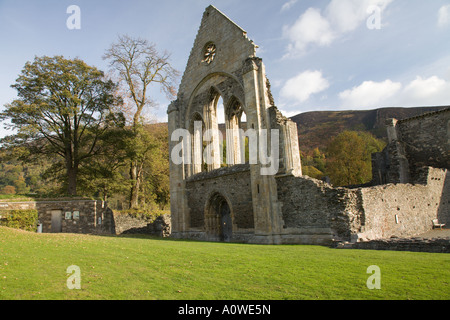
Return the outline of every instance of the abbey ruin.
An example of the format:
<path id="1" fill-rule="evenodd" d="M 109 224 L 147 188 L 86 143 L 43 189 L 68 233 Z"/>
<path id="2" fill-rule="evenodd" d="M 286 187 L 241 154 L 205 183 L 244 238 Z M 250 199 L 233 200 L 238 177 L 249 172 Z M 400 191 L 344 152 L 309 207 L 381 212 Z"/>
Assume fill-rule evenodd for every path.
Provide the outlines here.
<path id="1" fill-rule="evenodd" d="M 328 244 L 334 241 L 352 241 L 416 235 L 432 229 L 432 220 L 437 218 L 443 223 L 450 223 L 450 176 L 448 172 L 450 161 L 450 109 L 400 121 L 391 118 L 387 126 L 390 143 L 382 153 L 373 155 L 373 181 L 371 186 L 348 188 L 335 188 L 328 184 L 302 175 L 297 128 L 295 123 L 281 114 L 275 104 L 262 60 L 256 56 L 256 45 L 247 36 L 246 32 L 211 5 L 206 9 L 180 85 L 177 99 L 168 106 L 169 141 L 171 154 L 170 175 L 172 237 L 216 241 L 274 244 Z M 217 105 L 220 97 L 224 101 L 226 136 L 222 137 L 218 125 Z M 222 156 L 223 140 L 226 145 L 226 165 Z M 246 140 L 257 147 L 246 147 Z M 264 145 L 267 152 L 259 152 Z M 242 121 L 244 113 L 247 122 Z M 175 162 L 174 155 L 179 156 Z"/>

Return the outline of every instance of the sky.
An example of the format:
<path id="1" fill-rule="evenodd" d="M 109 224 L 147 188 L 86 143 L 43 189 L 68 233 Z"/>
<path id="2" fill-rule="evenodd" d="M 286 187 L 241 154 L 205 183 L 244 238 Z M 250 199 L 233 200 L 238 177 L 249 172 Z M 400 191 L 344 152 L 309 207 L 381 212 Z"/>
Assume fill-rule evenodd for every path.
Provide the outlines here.
<path id="1" fill-rule="evenodd" d="M 16 91 L 11 88 L 27 61 L 33 61 L 35 56 L 63 55 L 67 58 L 79 58 L 103 71 L 108 71 L 108 63 L 102 59 L 105 50 L 123 34 L 146 39 L 160 50 L 170 52 L 172 66 L 183 73 L 206 7 L 212 4 L 240 26 L 259 47 L 257 55 L 263 59 L 276 104 L 286 117 L 309 111 L 362 110 L 384 107 L 409 107 L 450 105 L 450 0 L 196 0 L 129 0 L 125 1 L 87 0 L 0 0 L 0 108 L 16 99 Z M 166 109 L 170 101 L 155 85 L 150 93 L 157 106 L 150 110 L 156 120 L 167 121 Z M 79 7 L 79 28 L 72 28 L 74 20 L 72 5 Z M 0 138 L 11 133 L 0 124 Z"/>

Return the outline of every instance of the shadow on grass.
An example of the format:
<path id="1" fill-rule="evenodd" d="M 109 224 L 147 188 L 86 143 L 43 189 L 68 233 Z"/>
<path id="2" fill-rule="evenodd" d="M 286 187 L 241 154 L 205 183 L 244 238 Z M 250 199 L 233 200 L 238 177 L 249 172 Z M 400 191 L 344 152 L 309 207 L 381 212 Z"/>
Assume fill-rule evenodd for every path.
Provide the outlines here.
<path id="1" fill-rule="evenodd" d="M 116 239 L 119 238 L 144 239 L 153 240 L 172 242 L 176 242 L 205 243 L 220 243 L 227 244 L 227 243 L 223 242 L 204 241 L 202 240 L 184 239 L 168 237 L 163 237 L 155 235 L 145 234 L 141 234 L 128 233 L 124 234 L 103 234 L 97 235 L 95 236 L 114 238 Z M 229 243 L 228 244 L 232 244 L 233 243 Z"/>
<path id="2" fill-rule="evenodd" d="M 241 245 L 250 246 L 279 247 L 288 246 L 286 247 L 294 246 L 298 247 L 303 246 L 307 246 L 331 248 L 330 246 L 324 245 L 317 245 L 295 244 L 262 244 L 256 243 L 234 242 L 233 241 L 229 242 L 206 240 L 187 239 L 181 238 L 163 237 L 156 235 L 145 234 L 133 233 L 126 233 L 124 234 L 102 234 L 97 236 L 104 237 L 108 237 L 118 239 L 122 238 L 135 239 L 144 239 L 161 241 L 174 242 L 184 243 L 207 244 L 220 244 L 226 246 Z"/>

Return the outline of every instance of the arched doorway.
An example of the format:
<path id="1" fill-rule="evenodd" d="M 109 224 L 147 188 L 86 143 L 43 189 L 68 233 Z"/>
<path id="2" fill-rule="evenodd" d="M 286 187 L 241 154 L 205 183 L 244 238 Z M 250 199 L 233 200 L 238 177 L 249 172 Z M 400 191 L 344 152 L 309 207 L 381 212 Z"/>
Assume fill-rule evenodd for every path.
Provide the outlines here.
<path id="1" fill-rule="evenodd" d="M 230 209 L 226 200 L 224 199 L 225 200 L 220 203 L 219 209 L 220 215 L 220 240 L 224 242 L 230 242 L 232 237 L 232 224 L 231 213 Z"/>
<path id="2" fill-rule="evenodd" d="M 233 230 L 233 226 L 232 211 L 227 201 L 220 193 L 216 193 L 211 196 L 207 206 L 205 217 L 205 222 L 206 230 L 208 235 L 211 240 L 217 240 L 225 242 L 231 242 L 232 238 Z"/>

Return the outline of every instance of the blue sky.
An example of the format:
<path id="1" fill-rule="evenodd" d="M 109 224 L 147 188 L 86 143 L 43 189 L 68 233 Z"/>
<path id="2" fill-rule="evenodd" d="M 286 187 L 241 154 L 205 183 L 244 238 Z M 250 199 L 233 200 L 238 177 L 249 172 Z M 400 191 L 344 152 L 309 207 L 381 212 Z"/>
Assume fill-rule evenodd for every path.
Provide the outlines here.
<path id="1" fill-rule="evenodd" d="M 263 59 L 277 106 L 288 116 L 315 110 L 355 110 L 394 106 L 450 105 L 450 0 L 251 0 L 167 0 L 163 1 L 145 0 L 111 1 L 94 0 L 0 0 L 0 107 L 16 98 L 15 90 L 10 88 L 25 64 L 36 56 L 63 55 L 68 58 L 80 58 L 106 72 L 108 64 L 101 59 L 104 51 L 121 33 L 144 38 L 156 44 L 160 51 L 170 51 L 173 67 L 183 72 L 205 8 L 211 4 L 215 6 L 248 32 L 248 36 L 261 48 L 257 53 Z M 168 99 L 155 86 L 150 93 L 159 106 L 152 111 L 158 120 L 165 121 Z M 70 5 L 77 5 L 81 11 L 81 30 L 69 30 L 65 22 L 71 15 L 65 12 Z M 9 133 L 0 126 L 0 137 Z"/>

